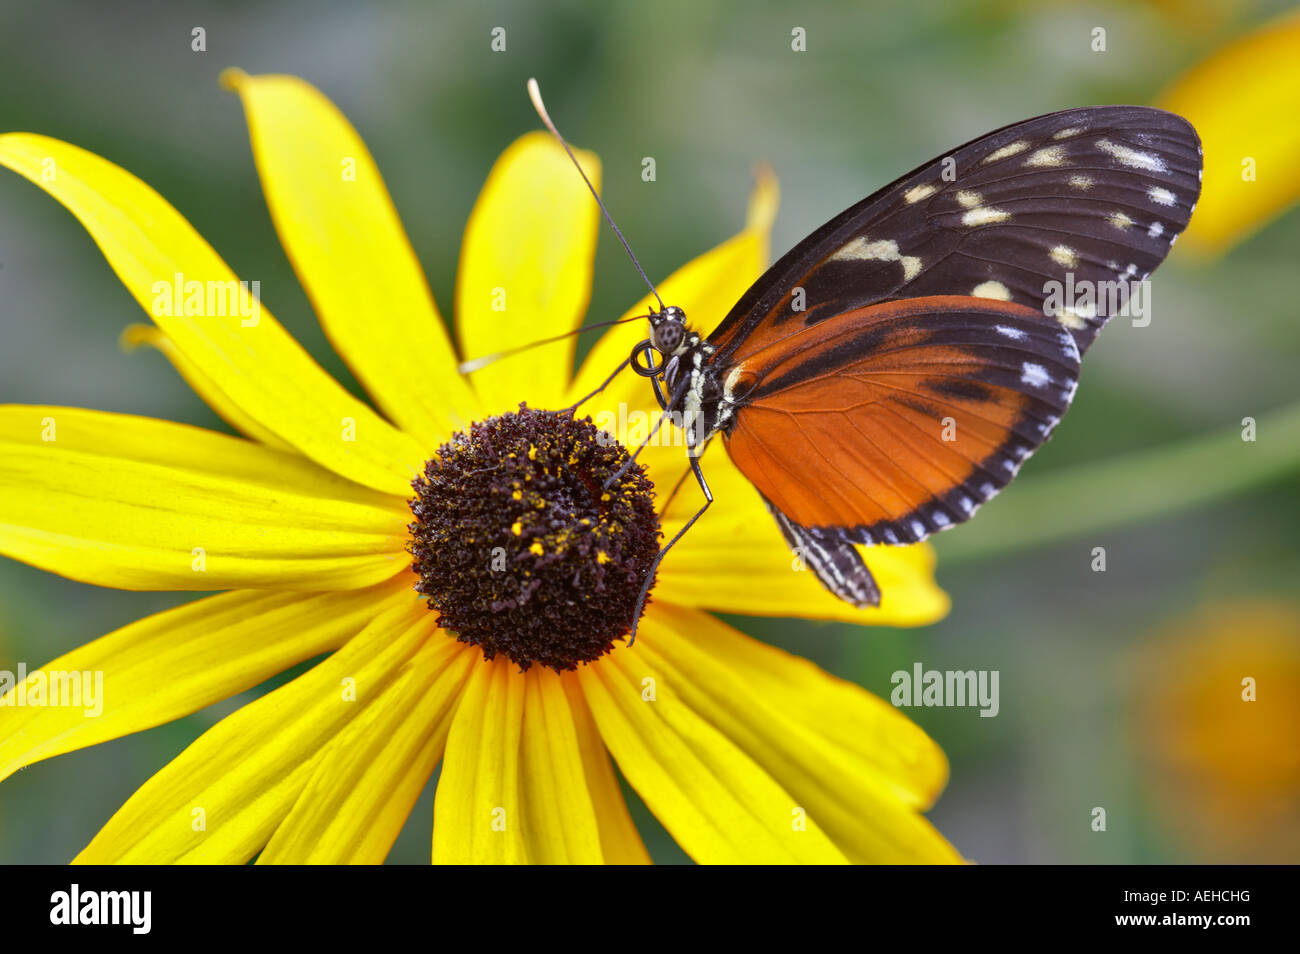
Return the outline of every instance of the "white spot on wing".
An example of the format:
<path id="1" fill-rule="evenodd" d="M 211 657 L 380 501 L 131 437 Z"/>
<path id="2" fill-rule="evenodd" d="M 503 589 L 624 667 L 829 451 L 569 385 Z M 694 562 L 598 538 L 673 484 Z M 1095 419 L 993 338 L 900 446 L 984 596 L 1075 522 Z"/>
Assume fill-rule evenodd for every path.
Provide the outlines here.
<path id="1" fill-rule="evenodd" d="M 1051 381 L 1050 376 L 1043 366 L 1032 362 L 1023 362 L 1021 382 L 1031 387 L 1041 388 Z"/>
<path id="2" fill-rule="evenodd" d="M 1051 137 L 1055 140 L 1058 140 L 1072 137 L 1084 131 L 1083 127 L 1068 127 L 1057 132 Z"/>
<path id="3" fill-rule="evenodd" d="M 1163 234 L 1163 224 L 1157 221 L 1150 226 L 1147 232 L 1148 237 L 1155 238 Z"/>
<path id="4" fill-rule="evenodd" d="M 1110 141 L 1106 139 L 1097 140 L 1097 148 L 1110 155 L 1122 164 L 1134 168 L 1157 172 L 1166 172 L 1167 168 L 1163 160 L 1157 155 L 1136 150 Z"/>
<path id="5" fill-rule="evenodd" d="M 968 209 L 977 207 L 982 204 L 982 198 L 978 192 L 967 190 L 962 190 L 956 193 L 956 199 L 962 207 Z"/>
<path id="6" fill-rule="evenodd" d="M 1172 206 L 1175 201 L 1175 197 L 1173 193 L 1167 189 L 1157 186 L 1153 186 L 1148 191 L 1148 196 L 1152 202 L 1166 206 Z"/>
<path id="7" fill-rule="evenodd" d="M 1028 337 L 1023 330 L 1008 326 L 1002 325 L 996 325 L 994 330 L 998 333 L 1013 340 L 1020 341 L 1024 340 Z"/>
<path id="8" fill-rule="evenodd" d="M 1070 186 L 1085 191 L 1093 186 L 1093 181 L 1090 177 L 1082 175 L 1074 175 L 1069 178 L 1068 182 Z"/>
<path id="9" fill-rule="evenodd" d="M 1056 263 L 1067 268 L 1073 268 L 1078 264 L 1078 259 L 1075 250 L 1065 245 L 1056 245 L 1049 253 L 1051 259 Z"/>
<path id="10" fill-rule="evenodd" d="M 1078 347 L 1072 334 L 1067 331 L 1062 330 L 1057 341 L 1061 344 L 1063 354 L 1074 363 L 1078 362 L 1080 358 Z M 1087 313 L 1090 317 L 1096 312 L 1090 308 Z"/>
<path id="11" fill-rule="evenodd" d="M 1065 152 L 1064 147 L 1057 145 L 1037 150 L 1026 159 L 1024 165 L 1031 167 L 1055 167 L 1061 165 L 1065 162 Z"/>
<path id="12" fill-rule="evenodd" d="M 963 225 L 971 227 L 996 223 L 1010 219 L 1011 214 L 1003 210 L 990 207 L 973 208 L 964 214 L 961 220 Z"/>

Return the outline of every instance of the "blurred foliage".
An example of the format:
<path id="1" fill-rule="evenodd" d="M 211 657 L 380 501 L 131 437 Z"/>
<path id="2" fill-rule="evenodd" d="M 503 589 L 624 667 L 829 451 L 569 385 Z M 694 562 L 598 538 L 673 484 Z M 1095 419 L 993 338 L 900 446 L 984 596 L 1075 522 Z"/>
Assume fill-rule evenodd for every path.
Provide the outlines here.
<path id="1" fill-rule="evenodd" d="M 60 136 L 122 164 L 169 198 L 245 279 L 260 279 L 266 303 L 329 371 L 360 392 L 325 340 L 277 242 L 261 196 L 238 103 L 215 82 L 223 67 L 300 74 L 319 86 L 355 123 L 378 161 L 444 311 L 449 311 L 462 226 L 491 163 L 509 141 L 537 124 L 523 91 L 528 75 L 540 78 L 553 114 L 571 140 L 603 156 L 606 199 L 652 276 L 661 276 L 739 228 L 755 161 L 772 163 L 785 196 L 772 245 L 778 254 L 839 210 L 943 149 L 1020 118 L 1090 102 L 1150 102 L 1192 64 L 1279 14 L 1287 4 L 1248 0 L 1075 3 L 981 0 L 945 3 L 507 3 L 93 3 L 26 4 L 0 0 L 0 128 Z M 1281 215 L 1216 262 L 1189 262 L 1177 251 L 1155 277 L 1155 321 L 1141 330 L 1116 322 L 1091 350 L 1074 410 L 1014 488 L 971 525 L 938 539 L 940 580 L 955 599 L 950 618 L 926 630 L 898 631 L 734 618 L 744 630 L 800 653 L 886 697 L 894 669 L 995 669 L 1001 672 L 1001 714 L 983 720 L 974 709 L 909 709 L 951 754 L 953 779 L 931 818 L 967 856 L 982 862 L 1156 862 L 1200 857 L 1194 826 L 1215 822 L 1165 808 L 1170 779 L 1207 787 L 1204 777 L 1144 754 L 1151 738 L 1134 725 L 1135 698 L 1169 719 L 1202 704 L 1187 687 L 1133 683 L 1136 655 L 1180 652 L 1166 626 L 1208 598 L 1274 598 L 1293 591 L 1300 566 L 1300 514 L 1295 497 L 1295 432 L 1261 426 L 1256 444 L 1232 440 L 1243 417 L 1294 421 L 1300 330 L 1295 311 L 1300 214 Z M 117 336 L 141 315 L 79 226 L 39 191 L 9 175 L 0 178 L 0 401 L 82 405 L 225 428 L 156 353 L 121 354 Z M 137 786 L 249 693 L 167 726 L 31 767 L 0 786 L 0 862 L 69 859 Z M 38 663 L 189 595 L 120 593 L 72 583 L 6 560 L 0 564 L 0 667 Z M 635 274 L 607 234 L 599 251 L 592 317 L 614 317 L 641 294 Z M 428 860 L 432 785 L 415 810 L 390 860 Z M 637 814 L 659 860 L 684 858 L 643 809 Z M 1217 624 L 1224 646 L 1250 634 L 1258 617 L 1229 615 Z M 1219 800 L 1216 818 L 1250 811 L 1250 801 Z M 1186 459 L 1161 455 L 1175 440 L 1201 448 Z M 490 52 L 489 31 L 507 28 L 507 52 Z M 1108 831 L 1090 831 L 1092 807 L 1107 808 Z M 657 182 L 641 181 L 641 157 L 656 157 Z M 1096 546 L 1108 550 L 1107 572 L 1089 569 Z M 191 29 L 206 29 L 207 52 L 191 51 Z M 793 27 L 807 30 L 807 52 L 791 51 Z M 1107 52 L 1091 50 L 1093 28 L 1107 30 Z M 1269 737 L 1294 751 L 1294 728 Z M 1297 631 L 1278 628 L 1293 653 Z"/>

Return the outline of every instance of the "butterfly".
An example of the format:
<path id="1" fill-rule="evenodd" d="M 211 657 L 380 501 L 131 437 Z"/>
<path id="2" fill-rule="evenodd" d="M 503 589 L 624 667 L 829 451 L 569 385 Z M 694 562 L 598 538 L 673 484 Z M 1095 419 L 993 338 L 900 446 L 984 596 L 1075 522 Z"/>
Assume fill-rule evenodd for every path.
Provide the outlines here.
<path id="1" fill-rule="evenodd" d="M 910 545 L 965 521 L 1010 482 L 1027 458 L 1048 439 L 1075 395 L 1082 356 L 1110 316 L 1125 313 L 1186 226 L 1199 198 L 1202 162 L 1199 138 L 1189 122 L 1168 112 L 1136 105 L 1071 108 L 994 130 L 923 165 L 849 208 L 801 241 L 762 275 L 707 337 L 691 329 L 681 308 L 666 306 L 650 315 L 650 337 L 633 351 L 632 367 L 653 380 L 660 405 L 682 424 L 706 503 L 682 532 L 713 502 L 696 458 L 719 435 L 736 466 L 760 492 L 787 542 L 830 592 L 857 607 L 878 606 L 883 597 L 857 545 Z"/>

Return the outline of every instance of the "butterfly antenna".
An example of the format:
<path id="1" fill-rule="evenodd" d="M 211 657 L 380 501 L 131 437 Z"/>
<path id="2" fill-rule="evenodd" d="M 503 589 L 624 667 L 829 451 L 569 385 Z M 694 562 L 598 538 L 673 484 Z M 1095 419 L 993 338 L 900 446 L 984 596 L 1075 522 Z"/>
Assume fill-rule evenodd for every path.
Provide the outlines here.
<path id="1" fill-rule="evenodd" d="M 530 78 L 527 83 L 528 92 L 534 108 L 546 126 L 563 147 L 582 177 L 604 216 L 618 238 L 636 269 L 658 302 L 661 311 L 665 306 L 656 289 L 632 251 L 629 244 L 602 201 L 597 191 L 584 171 L 566 140 L 559 132 L 549 115 L 542 100 L 538 83 L 534 78 Z"/>
<path id="2" fill-rule="evenodd" d="M 588 331 L 638 320 L 645 320 L 649 315 L 636 315 L 614 320 L 586 324 L 572 331 L 546 338 L 508 349 L 483 355 L 460 363 L 457 368 L 461 374 L 468 374 L 479 370 L 503 358 L 543 345 L 555 342 Z"/>

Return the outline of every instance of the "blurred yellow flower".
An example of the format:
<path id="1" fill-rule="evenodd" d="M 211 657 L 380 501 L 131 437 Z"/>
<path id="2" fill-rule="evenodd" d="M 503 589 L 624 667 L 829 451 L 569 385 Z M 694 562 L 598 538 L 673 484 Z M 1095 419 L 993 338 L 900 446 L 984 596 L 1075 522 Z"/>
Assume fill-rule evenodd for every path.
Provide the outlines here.
<path id="1" fill-rule="evenodd" d="M 1180 77 L 1159 97 L 1157 105 L 1188 118 L 1200 135 L 1204 151 L 1204 175 L 1201 201 L 1179 244 L 1203 256 L 1221 254 L 1292 206 L 1300 197 L 1300 66 L 1300 13 L 1293 12 L 1227 45 Z"/>
<path id="2" fill-rule="evenodd" d="M 84 862 L 375 862 L 383 860 L 439 762 L 431 855 L 435 862 L 646 862 L 610 758 L 684 850 L 699 862 L 961 861 L 923 815 L 948 777 L 943 751 L 890 704 L 724 624 L 705 610 L 917 625 L 947 611 L 928 546 L 873 549 L 867 560 L 892 598 L 887 609 L 854 610 L 790 567 L 790 553 L 757 493 L 721 453 L 710 457 L 710 480 L 723 501 L 669 554 L 634 647 L 603 642 L 592 655 L 526 668 L 455 638 L 412 588 L 410 482 L 457 432 L 518 405 L 568 408 L 629 351 L 641 322 L 612 330 L 575 377 L 572 338 L 465 376 L 374 161 L 348 121 L 314 88 L 293 76 L 227 76 L 242 98 L 265 194 L 278 234 L 329 337 L 384 416 L 334 382 L 261 304 L 233 316 L 172 304 L 167 282 L 239 292 L 232 270 L 167 201 L 124 169 L 65 142 L 22 132 L 0 136 L 0 162 L 45 189 L 80 220 L 156 326 L 130 330 L 127 343 L 152 343 L 245 439 L 158 420 L 63 407 L 0 406 L 0 553 L 80 581 L 129 589 L 229 590 L 125 626 L 0 689 L 0 779 L 33 762 L 167 722 L 249 689 L 302 661 L 325 655 L 311 670 L 224 718 L 139 789 L 77 858 Z M 467 225 L 458 275 L 455 324 L 462 354 L 479 355 L 575 329 L 587 309 L 599 219 L 590 197 L 555 141 L 535 132 L 513 143 L 495 164 Z M 777 191 L 762 178 L 741 233 L 680 269 L 658 287 L 702 324 L 718 321 L 765 265 Z M 52 672 L 103 672 L 103 713 L 21 703 Z M 649 447 L 641 459 L 657 487 L 671 487 L 685 467 L 681 448 Z M 650 404 L 645 383 L 625 374 L 601 399 L 639 408 Z M 600 590 L 567 575 L 548 605 L 570 608 Z M 680 496 L 659 517 L 670 535 L 694 506 Z M 575 636 L 558 625 L 540 632 L 548 650 Z M 599 161 L 579 154 L 596 182 Z"/>
<path id="3" fill-rule="evenodd" d="M 1263 601 L 1220 603 L 1168 626 L 1142 650 L 1134 681 L 1137 755 L 1153 812 L 1178 846 L 1197 860 L 1210 862 L 1293 863 L 1300 861 L 1300 608 L 1300 603 Z"/>

